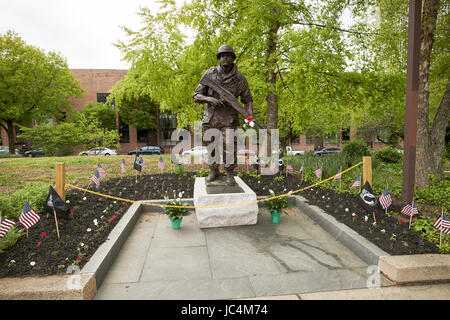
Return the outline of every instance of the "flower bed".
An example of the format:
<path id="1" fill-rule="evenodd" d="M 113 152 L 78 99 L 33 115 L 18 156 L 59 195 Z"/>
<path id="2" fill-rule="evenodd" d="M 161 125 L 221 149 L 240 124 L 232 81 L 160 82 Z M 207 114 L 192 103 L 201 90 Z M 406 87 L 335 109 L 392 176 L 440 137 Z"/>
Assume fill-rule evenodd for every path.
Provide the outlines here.
<path id="1" fill-rule="evenodd" d="M 29 236 L 22 235 L 13 247 L 0 254 L 0 278 L 36 275 L 40 276 L 64 273 L 70 265 L 75 264 L 82 268 L 96 250 L 107 238 L 109 233 L 132 203 L 102 197 L 74 189 L 68 189 L 66 196 L 72 211 L 67 219 L 59 219 L 59 227 L 60 239 L 58 239 L 53 216 L 40 213 L 41 219 L 38 223 L 29 229 Z M 377 224 L 373 224 L 373 218 L 355 203 L 355 196 L 348 194 L 338 194 L 332 191 L 319 188 L 313 188 L 297 193 L 307 199 L 310 204 L 318 206 L 341 222 L 345 224 L 382 249 L 392 255 L 435 253 L 439 252 L 436 246 L 408 228 L 409 219 L 395 215 L 390 217 L 380 210 L 376 214 Z M 180 191 L 184 191 L 183 198 L 193 198 L 194 173 L 188 172 L 185 176 L 166 173 L 138 177 L 137 182 L 135 176 L 102 180 L 98 190 L 90 186 L 91 190 L 117 197 L 133 200 L 163 199 L 165 197 L 172 199 L 177 197 Z M 295 176 L 261 176 L 240 174 L 241 178 L 260 196 L 269 196 L 269 188 L 278 194 L 284 191 L 296 190 L 307 186 L 311 183 L 302 182 Z M 399 200 L 393 199 L 394 203 L 389 211 L 400 212 Z"/>

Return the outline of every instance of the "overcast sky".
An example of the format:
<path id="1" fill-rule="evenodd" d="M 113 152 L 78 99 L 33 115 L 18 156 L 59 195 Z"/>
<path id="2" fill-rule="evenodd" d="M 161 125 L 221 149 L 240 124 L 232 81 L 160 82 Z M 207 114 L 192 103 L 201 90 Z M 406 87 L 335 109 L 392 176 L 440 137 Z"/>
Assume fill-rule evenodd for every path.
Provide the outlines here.
<path id="1" fill-rule="evenodd" d="M 93 69 L 128 69 L 129 65 L 123 61 L 120 52 L 113 44 L 120 40 L 126 40 L 125 34 L 119 26 L 123 25 L 135 30 L 140 26 L 140 19 L 137 13 L 140 7 L 147 7 L 155 11 L 159 6 L 155 0 L 128 0 L 124 1 L 114 0 L 110 1 L 104 0 L 0 0 L 0 34 L 5 34 L 7 30 L 14 30 L 28 44 L 36 46 L 46 51 L 56 51 L 61 53 L 67 60 L 70 69 L 78 68 Z"/>

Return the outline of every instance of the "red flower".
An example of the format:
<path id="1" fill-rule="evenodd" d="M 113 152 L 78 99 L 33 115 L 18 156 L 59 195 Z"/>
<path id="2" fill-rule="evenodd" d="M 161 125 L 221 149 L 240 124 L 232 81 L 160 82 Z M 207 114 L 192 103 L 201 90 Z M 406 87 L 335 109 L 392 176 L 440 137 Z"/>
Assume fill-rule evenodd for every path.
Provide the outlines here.
<path id="1" fill-rule="evenodd" d="M 73 213 L 76 211 L 73 209 L 71 209 L 70 212 Z"/>
<path id="2" fill-rule="evenodd" d="M 39 247 L 41 243 L 39 241 L 36 245 L 36 247 Z"/>
<path id="3" fill-rule="evenodd" d="M 43 232 L 42 231 L 41 236 L 45 237 L 43 236 L 46 236 L 46 234 L 47 233 Z"/>
<path id="4" fill-rule="evenodd" d="M 82 260 L 82 258 L 81 257 L 77 257 L 77 260 Z"/>
<path id="5" fill-rule="evenodd" d="M 399 222 L 403 222 L 403 218 L 402 220 L 400 217 Z"/>
<path id="6" fill-rule="evenodd" d="M 92 241 L 92 238 L 89 238 L 88 241 Z"/>

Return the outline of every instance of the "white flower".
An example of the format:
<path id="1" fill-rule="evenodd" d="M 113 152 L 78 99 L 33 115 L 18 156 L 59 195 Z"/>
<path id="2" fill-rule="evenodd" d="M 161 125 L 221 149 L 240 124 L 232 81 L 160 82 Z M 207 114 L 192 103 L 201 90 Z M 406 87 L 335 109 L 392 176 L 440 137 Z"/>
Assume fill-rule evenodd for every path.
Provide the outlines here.
<path id="1" fill-rule="evenodd" d="M 80 246 L 83 247 L 84 245 L 84 243 L 80 243 Z"/>
<path id="2" fill-rule="evenodd" d="M 65 200 L 67 201 L 65 202 L 69 204 L 71 202 L 69 200 Z"/>
<path id="3" fill-rule="evenodd" d="M 98 223 L 97 219 L 94 219 L 93 222 L 96 227 L 98 224 Z"/>
<path id="4" fill-rule="evenodd" d="M 269 192 L 272 194 L 274 194 L 274 191 L 270 189 L 269 188 Z"/>
<path id="5" fill-rule="evenodd" d="M 367 223 L 368 220 L 368 216 L 365 216 L 364 219 Z"/>
<path id="6" fill-rule="evenodd" d="M 178 198 L 182 198 L 183 193 L 181 192 L 179 192 L 178 197 Z"/>
<path id="7" fill-rule="evenodd" d="M 33 262 L 32 260 L 30 263 L 31 266 L 34 266 L 35 264 L 34 260 Z"/>
<path id="8" fill-rule="evenodd" d="M 114 204 L 118 203 L 116 202 L 118 201 L 113 201 Z"/>
<path id="9" fill-rule="evenodd" d="M 346 210 L 344 211 L 349 212 L 349 209 L 347 208 L 344 209 Z"/>
<path id="10" fill-rule="evenodd" d="M 88 227 L 87 232 L 91 232 L 91 228 L 89 228 Z"/>
<path id="11" fill-rule="evenodd" d="M 376 225 L 376 222 L 373 222 L 373 225 Z"/>
<path id="12" fill-rule="evenodd" d="M 322 196 L 322 199 L 325 199 L 325 196 Z"/>
<path id="13" fill-rule="evenodd" d="M 294 191 L 292 190 L 291 190 L 287 193 L 290 194 Z"/>
<path id="14" fill-rule="evenodd" d="M 384 229 L 379 230 L 383 233 L 387 232 L 384 230 L 386 229 Z"/>
<path id="15" fill-rule="evenodd" d="M 16 263 L 16 261 L 14 260 L 10 260 L 10 263 Z"/>
<path id="16" fill-rule="evenodd" d="M 103 210 L 103 213 L 106 213 L 107 210 L 105 210 L 107 209 Z"/>
<path id="17" fill-rule="evenodd" d="M 356 214 L 354 213 L 352 213 L 352 216 L 356 216 Z"/>
<path id="18" fill-rule="evenodd" d="M 396 235 L 392 233 L 392 236 L 395 237 L 396 237 Z"/>
<path id="19" fill-rule="evenodd" d="M 87 198 L 85 197 L 83 197 L 84 202 Z"/>

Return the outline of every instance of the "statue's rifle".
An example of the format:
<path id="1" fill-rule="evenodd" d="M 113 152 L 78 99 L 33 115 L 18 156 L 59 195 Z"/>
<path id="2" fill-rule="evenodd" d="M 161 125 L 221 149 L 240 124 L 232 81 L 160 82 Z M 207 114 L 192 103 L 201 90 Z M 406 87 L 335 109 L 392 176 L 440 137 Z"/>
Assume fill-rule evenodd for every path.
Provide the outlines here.
<path id="1" fill-rule="evenodd" d="M 244 117 L 246 123 L 250 125 L 251 127 L 255 126 L 260 129 L 265 129 L 264 127 L 255 121 L 250 113 L 247 109 L 243 108 L 236 97 L 230 92 L 224 88 L 215 81 L 207 77 L 203 77 L 200 82 L 202 84 L 209 87 L 215 91 L 219 95 L 219 99 L 223 102 L 225 102 L 229 105 L 240 114 Z"/>

